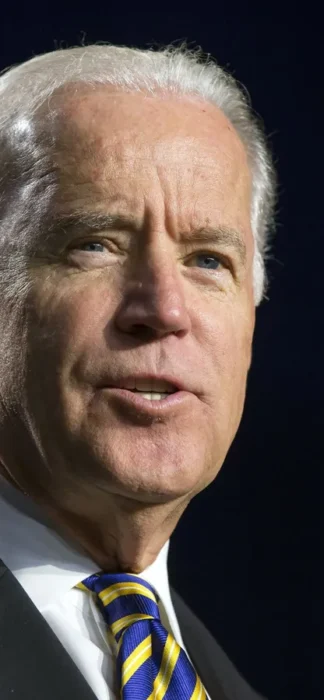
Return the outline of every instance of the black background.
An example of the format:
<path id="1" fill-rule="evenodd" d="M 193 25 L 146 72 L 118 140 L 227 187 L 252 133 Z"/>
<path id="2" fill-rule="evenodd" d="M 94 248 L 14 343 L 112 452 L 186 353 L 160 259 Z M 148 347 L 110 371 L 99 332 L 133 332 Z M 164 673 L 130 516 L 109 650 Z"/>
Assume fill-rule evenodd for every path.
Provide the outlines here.
<path id="1" fill-rule="evenodd" d="M 321 103 L 324 97 L 320 46 L 323 39 L 320 16 L 309 3 L 301 9 L 262 5 L 258 9 L 231 3 L 192 8 L 137 7 L 94 2 L 88 5 L 7 6 L 1 17 L 0 69 L 49 50 L 99 41 L 147 48 L 154 42 L 161 44 L 186 40 L 193 46 L 200 45 L 247 86 L 255 111 L 262 115 L 276 160 L 280 185 L 276 235 L 268 267 L 271 281 L 267 300 L 258 308 L 252 368 L 249 377 L 245 412 L 237 435 L 217 480 L 191 503 L 172 538 L 169 561 L 171 582 L 199 615 L 249 682 L 271 700 L 318 700 L 322 695 L 316 678 L 319 667 L 319 467 L 323 428 L 323 340 L 320 329 L 323 324 L 323 195 L 320 187 L 323 182 Z"/>

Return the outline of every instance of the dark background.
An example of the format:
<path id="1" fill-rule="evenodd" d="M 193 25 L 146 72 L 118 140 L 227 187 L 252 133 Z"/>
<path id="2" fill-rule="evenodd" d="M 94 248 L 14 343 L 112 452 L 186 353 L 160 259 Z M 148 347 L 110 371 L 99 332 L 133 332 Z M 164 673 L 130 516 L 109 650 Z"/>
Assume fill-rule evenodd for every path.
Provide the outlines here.
<path id="1" fill-rule="evenodd" d="M 249 377 L 245 411 L 239 431 L 217 480 L 191 503 L 172 538 L 170 560 L 170 580 L 199 615 L 249 682 L 271 700 L 319 700 L 321 693 L 317 679 L 319 667 L 319 466 L 323 429 L 323 340 L 320 331 L 323 319 L 323 244 L 322 143 L 323 127 L 316 123 L 323 97 L 320 15 L 308 4 L 299 10 L 263 5 L 257 10 L 231 3 L 193 9 L 130 8 L 97 2 L 87 5 L 39 7 L 8 5 L 0 20 L 0 69 L 57 48 L 103 41 L 146 48 L 153 42 L 159 44 L 187 40 L 193 46 L 200 45 L 247 86 L 256 112 L 262 115 L 276 160 L 280 185 L 276 235 L 268 267 L 271 281 L 268 298 L 258 309 L 253 362 Z"/>

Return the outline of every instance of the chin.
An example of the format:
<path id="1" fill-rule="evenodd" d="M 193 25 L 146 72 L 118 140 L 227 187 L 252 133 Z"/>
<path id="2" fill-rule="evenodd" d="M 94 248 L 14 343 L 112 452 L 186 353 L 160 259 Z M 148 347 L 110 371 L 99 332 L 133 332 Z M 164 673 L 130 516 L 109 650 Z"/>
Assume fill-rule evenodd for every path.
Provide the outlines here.
<path id="1" fill-rule="evenodd" d="M 152 463 L 137 465 L 133 470 L 120 468 L 120 464 L 111 463 L 103 465 L 107 476 L 106 485 L 109 491 L 130 499 L 148 503 L 165 503 L 181 499 L 189 499 L 204 488 L 214 477 L 207 478 L 205 472 L 196 470 L 188 466 L 188 460 L 182 468 L 169 462 L 163 466 L 160 462 L 155 468 Z"/>
<path id="2" fill-rule="evenodd" d="M 188 498 L 200 491 L 214 479 L 218 470 L 216 466 L 220 461 L 211 449 L 206 449 L 207 440 L 201 435 L 199 440 L 196 432 L 191 431 L 191 435 L 187 431 L 182 434 L 174 430 L 169 430 L 166 438 L 162 430 L 154 430 L 149 436 L 146 430 L 135 431 L 130 440 L 129 431 L 111 430 L 97 432 L 94 439 L 94 435 L 83 436 L 83 461 L 85 472 L 96 480 L 99 476 L 100 488 L 125 497 L 147 502 L 156 503 Z M 85 461 L 86 453 L 88 457 L 86 466 Z"/>
<path id="3" fill-rule="evenodd" d="M 188 463 L 187 459 L 181 463 L 164 458 L 155 463 L 149 454 L 146 459 L 142 458 L 136 461 L 127 459 L 125 455 L 112 454 L 109 449 L 109 456 L 101 451 L 101 455 L 88 455 L 88 460 L 83 459 L 82 481 L 85 487 L 91 484 L 102 492 L 119 495 L 123 497 L 144 502 L 159 503 L 166 502 L 190 496 L 191 492 L 200 490 L 201 485 L 206 482 L 206 475 L 200 465 L 200 469 L 194 469 L 195 465 Z M 81 475 L 79 471 L 79 479 Z"/>

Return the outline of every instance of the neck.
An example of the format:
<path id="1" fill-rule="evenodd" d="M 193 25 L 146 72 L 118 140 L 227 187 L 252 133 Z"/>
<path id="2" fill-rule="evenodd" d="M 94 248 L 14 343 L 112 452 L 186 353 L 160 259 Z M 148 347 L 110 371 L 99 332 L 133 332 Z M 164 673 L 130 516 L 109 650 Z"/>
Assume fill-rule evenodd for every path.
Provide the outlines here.
<path id="1" fill-rule="evenodd" d="M 111 500 L 107 497 L 104 512 L 96 512 L 95 517 L 85 513 L 79 514 L 58 510 L 48 509 L 48 513 L 62 536 L 74 540 L 98 566 L 100 570 L 119 572 L 140 573 L 153 563 L 164 545 L 171 535 L 187 504 L 153 504 L 145 505 L 115 496 Z"/>
<path id="2" fill-rule="evenodd" d="M 27 497 L 40 506 L 43 512 L 60 536 L 67 540 L 77 549 L 87 554 L 97 565 L 100 570 L 116 572 L 140 573 L 153 563 L 164 545 L 171 535 L 188 503 L 188 498 L 165 503 L 147 503 L 97 489 L 93 486 L 84 490 L 83 494 L 74 494 L 64 504 L 47 500 L 32 493 L 30 489 Z M 25 491 L 13 479 L 0 463 L 0 475 L 15 488 L 27 495 Z"/>

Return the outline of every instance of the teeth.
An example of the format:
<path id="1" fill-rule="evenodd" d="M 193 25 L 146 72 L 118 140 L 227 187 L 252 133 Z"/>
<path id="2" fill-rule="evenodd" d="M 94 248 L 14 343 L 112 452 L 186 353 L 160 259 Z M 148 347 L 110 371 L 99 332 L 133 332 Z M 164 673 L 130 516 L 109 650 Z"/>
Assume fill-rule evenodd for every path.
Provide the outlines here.
<path id="1" fill-rule="evenodd" d="M 135 392 L 136 393 L 141 393 L 141 396 L 146 399 L 151 400 L 159 400 L 163 399 L 168 396 L 169 396 L 169 393 L 148 392 L 139 391 Z"/>
<path id="2" fill-rule="evenodd" d="M 161 380 L 152 380 L 139 379 L 125 383 L 124 388 L 132 390 L 136 390 L 147 393 L 170 393 L 175 391 L 175 387 L 168 383 Z"/>

